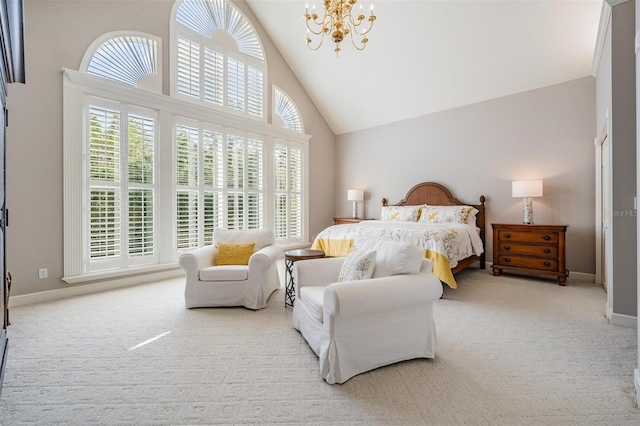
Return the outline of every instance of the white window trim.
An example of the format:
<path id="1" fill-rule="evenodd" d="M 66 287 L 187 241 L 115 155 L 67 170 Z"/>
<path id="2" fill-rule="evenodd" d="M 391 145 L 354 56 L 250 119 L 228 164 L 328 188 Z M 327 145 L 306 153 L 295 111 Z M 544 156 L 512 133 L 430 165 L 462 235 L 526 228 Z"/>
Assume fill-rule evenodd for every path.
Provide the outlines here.
<path id="1" fill-rule="evenodd" d="M 165 182 L 172 179 L 173 169 L 172 161 L 174 116 L 188 117 L 192 119 L 225 127 L 241 129 L 245 132 L 264 136 L 266 147 L 265 166 L 265 226 L 270 227 L 274 219 L 273 193 L 271 152 L 276 138 L 299 142 L 303 147 L 303 241 L 309 241 L 309 145 L 310 136 L 250 118 L 218 111 L 178 99 L 132 87 L 124 84 L 68 69 L 63 69 L 63 143 L 64 251 L 64 281 L 68 283 L 79 283 L 162 270 L 175 266 L 171 244 L 163 243 L 159 253 L 159 263 L 153 266 L 135 267 L 124 270 L 86 273 L 83 267 L 83 231 L 82 226 L 84 214 L 83 186 L 85 182 L 85 174 L 83 157 L 84 145 L 84 100 L 86 96 L 94 96 L 158 111 L 158 160 L 160 165 L 158 176 L 159 217 L 163 224 L 160 228 L 162 242 L 171 241 L 172 215 L 167 213 L 173 208 L 172 197 L 173 185 Z"/>

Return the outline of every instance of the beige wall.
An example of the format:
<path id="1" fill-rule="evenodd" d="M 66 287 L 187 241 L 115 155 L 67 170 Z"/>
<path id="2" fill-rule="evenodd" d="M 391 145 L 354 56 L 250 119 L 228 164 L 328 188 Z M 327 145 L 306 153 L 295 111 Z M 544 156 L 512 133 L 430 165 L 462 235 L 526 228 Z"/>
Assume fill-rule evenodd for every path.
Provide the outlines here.
<path id="1" fill-rule="evenodd" d="M 164 93 L 168 94 L 169 19 L 173 1 L 166 0 L 144 1 L 48 1 L 27 0 L 25 4 L 26 48 L 26 85 L 10 85 L 8 98 L 9 124 L 7 132 L 7 205 L 10 211 L 10 225 L 7 229 L 7 265 L 13 276 L 12 296 L 62 288 L 70 286 L 61 281 L 63 270 L 63 215 L 62 107 L 62 67 L 77 69 L 88 46 L 99 36 L 107 32 L 119 30 L 132 30 L 146 32 L 163 38 L 163 55 Z M 310 144 L 310 207 L 310 232 L 314 235 L 326 226 L 334 211 L 334 160 L 335 136 L 248 7 L 244 2 L 237 2 L 239 7 L 255 25 L 264 45 L 268 64 L 268 82 L 279 86 L 295 101 L 303 117 L 306 133 L 313 135 Z M 38 270 L 41 266 L 49 269 L 49 279 L 38 279 Z"/>
<path id="2" fill-rule="evenodd" d="M 534 199 L 534 219 L 536 223 L 568 224 L 567 245 L 567 267 L 572 271 L 594 274 L 595 270 L 595 180 L 593 139 L 595 134 L 595 79 L 590 76 L 561 84 L 419 117 L 387 125 L 337 136 L 338 181 L 336 187 L 336 215 L 343 216 L 350 214 L 350 205 L 346 198 L 347 188 L 365 189 L 365 216 L 379 218 L 381 198 L 386 197 L 392 203 L 399 202 L 414 184 L 425 181 L 439 182 L 449 188 L 458 199 L 470 203 L 477 203 L 480 194 L 487 197 L 487 235 L 491 235 L 491 222 L 522 223 L 522 199 L 511 198 L 511 181 L 521 179 L 544 179 L 544 197 Z M 487 259 L 491 261 L 492 242 L 487 238 Z"/>

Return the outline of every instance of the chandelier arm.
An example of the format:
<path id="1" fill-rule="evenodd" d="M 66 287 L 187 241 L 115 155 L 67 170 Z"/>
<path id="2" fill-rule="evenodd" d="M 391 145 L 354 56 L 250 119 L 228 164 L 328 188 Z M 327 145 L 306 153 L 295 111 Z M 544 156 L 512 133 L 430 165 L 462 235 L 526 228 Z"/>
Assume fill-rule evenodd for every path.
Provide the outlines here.
<path id="1" fill-rule="evenodd" d="M 324 40 L 325 33 L 323 32 L 320 33 L 321 36 L 318 44 L 316 47 L 312 47 L 311 44 L 312 41 L 308 36 L 306 40 L 307 48 L 308 46 L 309 50 L 314 51 L 318 50 L 322 45 Z"/>
<path id="2" fill-rule="evenodd" d="M 363 47 L 359 47 L 356 43 L 354 39 L 353 32 L 351 32 L 350 35 L 351 42 L 354 47 L 358 50 L 361 51 L 365 49 L 366 48 L 366 44 L 368 41 L 369 40 L 365 37 L 364 36 L 361 42 Z"/>

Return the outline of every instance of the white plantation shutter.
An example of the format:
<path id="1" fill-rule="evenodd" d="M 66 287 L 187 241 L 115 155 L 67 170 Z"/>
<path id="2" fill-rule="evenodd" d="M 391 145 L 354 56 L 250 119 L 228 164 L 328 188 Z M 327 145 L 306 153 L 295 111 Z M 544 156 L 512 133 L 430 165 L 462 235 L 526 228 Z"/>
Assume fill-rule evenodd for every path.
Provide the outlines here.
<path id="1" fill-rule="evenodd" d="M 104 188 L 92 187 L 90 193 L 90 259 L 95 260 L 113 258 L 119 258 L 121 253 L 121 216 L 120 211 L 121 207 L 119 190 L 114 188 Z"/>
<path id="2" fill-rule="evenodd" d="M 247 96 L 247 103 L 248 113 L 255 116 L 262 117 L 264 108 L 263 103 L 263 73 L 259 70 L 249 66 L 248 69 Z"/>
<path id="3" fill-rule="evenodd" d="M 155 114 L 149 111 L 137 113 L 133 107 L 93 99 L 88 108 L 88 173 L 89 177 L 88 198 L 88 270 L 97 270 L 111 268 L 120 268 L 135 264 L 153 263 L 155 259 L 155 190 L 155 147 L 156 135 Z"/>
<path id="4" fill-rule="evenodd" d="M 273 86 L 273 112 L 278 115 L 281 119 L 285 128 L 301 133 L 304 131 L 301 117 L 299 111 L 289 96 L 285 94 L 282 90 L 275 86 Z"/>
<path id="5" fill-rule="evenodd" d="M 176 159 L 177 165 L 176 169 L 177 185 L 185 187 L 194 187 L 198 185 L 198 175 L 199 169 L 198 165 L 199 155 L 199 151 L 198 128 L 179 125 L 176 128 Z"/>
<path id="6" fill-rule="evenodd" d="M 158 47 L 159 39 L 153 36 L 137 33 L 109 37 L 97 47 L 89 59 L 85 69 L 87 73 L 127 84 L 136 87 L 141 78 L 148 75 L 158 75 Z M 155 91 L 160 87 L 153 87 Z"/>
<path id="7" fill-rule="evenodd" d="M 205 129 L 203 133 L 203 166 L 204 170 L 203 179 L 204 194 L 203 199 L 203 236 L 205 246 L 213 243 L 213 233 L 215 229 L 223 227 L 223 202 L 222 198 L 223 178 L 223 141 L 221 132 Z"/>
<path id="8" fill-rule="evenodd" d="M 261 42 L 251 24 L 233 4 L 224 0 L 184 0 L 176 10 L 175 21 L 185 27 L 197 32 L 206 38 L 210 38 L 215 30 L 223 30 L 229 33 L 236 42 L 240 52 L 255 58 L 260 61 L 264 60 L 264 54 Z"/>
<path id="9" fill-rule="evenodd" d="M 131 189 L 129 192 L 129 254 L 132 256 L 141 256 L 152 255 L 155 249 L 154 240 L 155 231 L 154 230 L 154 191 L 147 189 Z"/>
<path id="10" fill-rule="evenodd" d="M 121 112 L 115 109 L 92 105 L 89 109 L 89 173 L 90 177 L 89 244 L 89 259 L 94 260 L 101 260 L 120 257 L 121 251 L 121 227 L 122 229 L 120 190 L 121 170 Z"/>
<path id="11" fill-rule="evenodd" d="M 177 62 L 175 65 L 177 69 L 177 92 L 194 97 L 199 97 L 200 91 L 200 46 L 197 42 L 187 39 L 186 37 L 178 36 L 177 43 Z"/>
<path id="12" fill-rule="evenodd" d="M 232 58 L 228 58 L 227 63 L 227 107 L 234 110 L 240 111 L 244 111 L 245 107 L 245 69 L 244 64 Z"/>
<path id="13" fill-rule="evenodd" d="M 155 164 L 155 121 L 151 118 L 131 113 L 128 118 L 128 180 L 130 187 L 128 194 L 129 206 L 128 216 L 129 224 L 129 255 L 138 257 L 153 255 L 155 251 L 154 212 L 154 198 L 155 190 L 154 186 Z"/>
<path id="14" fill-rule="evenodd" d="M 197 127 L 177 124 L 176 128 L 175 141 L 176 152 L 175 156 L 176 160 L 176 250 L 184 250 L 199 247 L 198 214 L 199 186 L 199 131 Z"/>
<path id="15" fill-rule="evenodd" d="M 302 149 L 284 141 L 276 141 L 274 150 L 275 194 L 275 227 L 276 239 L 292 242 L 302 240 Z"/>
<path id="16" fill-rule="evenodd" d="M 247 162 L 246 166 L 247 180 L 247 229 L 259 229 L 263 227 L 263 219 L 264 215 L 263 204 L 263 177 L 264 173 L 263 168 L 263 142 L 260 140 L 249 138 L 247 142 Z"/>
<path id="17" fill-rule="evenodd" d="M 224 80 L 224 54 L 205 47 L 204 68 L 204 94 L 205 100 L 219 106 L 223 106 Z"/>
<path id="18" fill-rule="evenodd" d="M 195 248 L 199 247 L 198 219 L 198 192 L 191 190 L 177 190 L 176 199 L 177 207 L 176 216 L 176 232 L 177 250 L 182 250 Z"/>

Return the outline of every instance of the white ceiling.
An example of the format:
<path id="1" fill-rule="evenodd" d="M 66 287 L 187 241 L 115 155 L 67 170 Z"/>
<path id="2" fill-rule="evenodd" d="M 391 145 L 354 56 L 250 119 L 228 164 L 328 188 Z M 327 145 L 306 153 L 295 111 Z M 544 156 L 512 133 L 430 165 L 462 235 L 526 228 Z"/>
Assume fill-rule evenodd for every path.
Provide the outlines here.
<path id="1" fill-rule="evenodd" d="M 249 5 L 335 133 L 340 134 L 551 85 L 590 75 L 602 3 L 602 0 L 507 0 L 497 1 L 475 0 L 466 1 L 404 0 L 373 0 L 377 21 L 368 36 L 369 42 L 364 51 L 358 51 L 348 42 L 342 42 L 342 51 L 337 59 L 329 38 L 318 51 L 308 51 L 305 42 L 305 0 L 246 0 Z M 322 12 L 322 0 L 309 0 L 310 8 L 314 3 L 318 12 Z M 367 11 L 371 2 L 360 0 L 356 6 L 362 3 Z"/>

